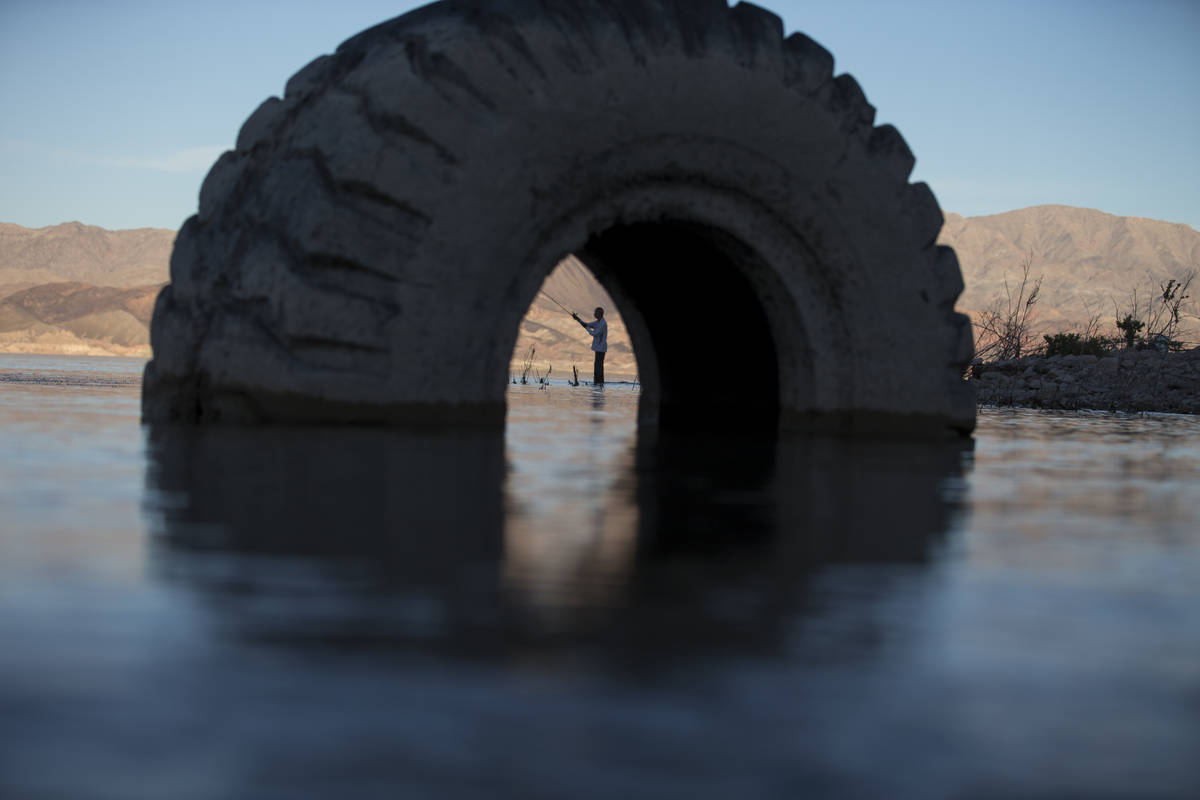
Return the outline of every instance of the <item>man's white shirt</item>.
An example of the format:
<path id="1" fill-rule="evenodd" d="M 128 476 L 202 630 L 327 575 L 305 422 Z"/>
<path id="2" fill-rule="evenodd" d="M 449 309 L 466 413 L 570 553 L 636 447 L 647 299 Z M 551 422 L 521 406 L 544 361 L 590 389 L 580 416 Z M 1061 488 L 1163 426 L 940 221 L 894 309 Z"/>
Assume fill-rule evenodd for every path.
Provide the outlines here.
<path id="1" fill-rule="evenodd" d="M 591 350 L 598 352 L 606 352 L 607 348 L 607 323 L 605 319 L 601 319 L 585 324 L 585 328 L 592 334 L 593 340 Z"/>

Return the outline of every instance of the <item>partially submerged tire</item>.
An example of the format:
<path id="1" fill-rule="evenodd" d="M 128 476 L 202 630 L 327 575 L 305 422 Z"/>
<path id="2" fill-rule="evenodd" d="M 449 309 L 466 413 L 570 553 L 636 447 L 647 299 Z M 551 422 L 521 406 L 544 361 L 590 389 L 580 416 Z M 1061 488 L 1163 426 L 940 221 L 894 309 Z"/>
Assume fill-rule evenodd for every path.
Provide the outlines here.
<path id="1" fill-rule="evenodd" d="M 831 55 L 801 33 L 784 38 L 780 19 L 752 5 L 664 0 L 442 1 L 370 29 L 304 68 L 245 121 L 234 151 L 224 153 L 203 183 L 199 211 L 181 229 L 152 323 L 153 360 L 147 367 L 142 410 L 147 421 L 418 422 L 431 419 L 503 425 L 507 370 L 521 319 L 547 273 L 567 253 L 579 254 L 614 297 L 626 319 L 642 371 L 644 420 L 696 424 L 745 421 L 803 427 L 920 432 L 970 431 L 975 403 L 961 376 L 972 354 L 970 322 L 952 309 L 963 283 L 953 250 L 935 245 L 943 215 L 926 185 L 907 183 L 914 159 L 894 127 L 872 125 L 874 112 L 851 76 L 833 76 Z"/>

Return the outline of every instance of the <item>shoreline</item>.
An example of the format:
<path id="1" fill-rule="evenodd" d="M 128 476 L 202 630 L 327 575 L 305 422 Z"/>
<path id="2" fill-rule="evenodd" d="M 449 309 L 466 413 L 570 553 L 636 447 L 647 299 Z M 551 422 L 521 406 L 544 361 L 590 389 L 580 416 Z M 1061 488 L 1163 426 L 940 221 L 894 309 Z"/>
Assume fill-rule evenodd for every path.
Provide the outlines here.
<path id="1" fill-rule="evenodd" d="M 977 405 L 1111 412 L 1148 412 L 1200 414 L 1200 347 L 1178 353 L 1164 353 L 1152 350 L 1122 350 L 1105 357 L 1089 355 L 1044 357 L 1036 355 L 972 366 L 969 382 L 975 387 Z"/>
<path id="2" fill-rule="evenodd" d="M 127 347 L 113 344 L 72 343 L 64 344 L 41 344 L 34 342 L 2 342 L 0 346 L 0 354 L 10 355 L 59 356 L 82 357 L 105 357 L 138 358 L 149 360 L 152 356 L 151 349 L 148 345 Z"/>
<path id="3" fill-rule="evenodd" d="M 975 392 L 977 406 L 1101 412 L 1200 414 L 1200 351 L 1199 347 L 1179 353 L 1163 353 L 1152 350 L 1121 350 L 1103 358 L 1091 355 L 1043 356 L 1037 355 L 974 365 L 968 380 Z M 41 348 L 1 346 L 0 345 L 0 355 L 35 357 L 107 358 L 149 360 L 149 352 L 115 352 L 74 346 Z M 611 383 L 637 383 L 635 377 L 613 374 Z M 566 379 L 555 376 L 554 383 Z M 528 382 L 536 386 L 536 378 Z"/>

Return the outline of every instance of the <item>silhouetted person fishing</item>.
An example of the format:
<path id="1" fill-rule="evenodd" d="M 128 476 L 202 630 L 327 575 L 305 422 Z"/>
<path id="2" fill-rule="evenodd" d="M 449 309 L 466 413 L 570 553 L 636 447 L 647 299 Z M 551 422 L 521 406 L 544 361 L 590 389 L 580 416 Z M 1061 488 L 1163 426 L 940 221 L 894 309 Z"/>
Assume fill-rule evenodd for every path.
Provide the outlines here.
<path id="1" fill-rule="evenodd" d="M 594 361 L 593 384 L 599 386 L 604 385 L 604 363 L 607 346 L 607 323 L 604 319 L 604 310 L 601 306 L 594 309 L 595 321 L 588 323 L 583 321 L 576 312 L 572 311 L 544 290 L 539 292 L 557 305 L 588 331 L 593 339 L 591 348 L 594 353 Z"/>
<path id="2" fill-rule="evenodd" d="M 593 341 L 591 348 L 594 352 L 594 363 L 593 384 L 601 387 L 604 383 L 604 363 L 607 347 L 607 324 L 604 318 L 604 308 L 596 307 L 594 311 L 595 321 L 589 323 L 582 320 L 576 313 L 572 312 L 572 317 L 584 327 L 592 337 Z"/>

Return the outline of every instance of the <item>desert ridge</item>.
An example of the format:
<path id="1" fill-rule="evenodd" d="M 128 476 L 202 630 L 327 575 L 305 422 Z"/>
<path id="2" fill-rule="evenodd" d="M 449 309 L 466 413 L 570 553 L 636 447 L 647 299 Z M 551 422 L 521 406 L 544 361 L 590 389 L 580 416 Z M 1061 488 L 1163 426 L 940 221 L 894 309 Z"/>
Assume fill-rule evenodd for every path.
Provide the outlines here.
<path id="1" fill-rule="evenodd" d="M 59 225 L 34 229 L 0 222 L 0 352 L 100 356 L 150 357 L 149 323 L 157 293 L 168 280 L 170 256 L 176 232 L 150 228 L 116 231 L 69 221 Z"/>
<path id="2" fill-rule="evenodd" d="M 974 317 L 996 299 L 1004 297 L 1006 281 L 1020 280 L 1022 260 L 1032 256 L 1031 275 L 1043 278 L 1033 324 L 1039 334 L 1082 329 L 1095 314 L 1106 333 L 1112 333 L 1118 309 L 1124 310 L 1136 290 L 1141 303 L 1170 279 L 1183 280 L 1190 271 L 1200 275 L 1200 233 L 1187 225 L 1135 217 L 1122 217 L 1091 209 L 1047 204 L 988 216 L 968 217 L 948 213 L 937 242 L 954 247 L 964 274 L 965 289 L 956 306 Z M 1198 337 L 1194 316 L 1200 312 L 1198 285 L 1183 310 L 1194 318 L 1184 328 L 1192 331 L 1193 345 Z"/>
<path id="3" fill-rule="evenodd" d="M 1038 334 L 1082 329 L 1094 315 L 1107 328 L 1136 291 L 1143 302 L 1161 283 L 1200 271 L 1200 232 L 1185 225 L 1060 205 L 1045 205 L 980 217 L 963 217 L 949 212 L 937 242 L 956 249 L 966 288 L 956 306 L 974 317 L 1005 293 L 1005 280 L 1019 279 L 1023 260 L 1032 258 L 1031 274 L 1042 278 L 1041 292 L 1033 322 Z M 162 229 L 109 230 L 74 222 L 36 229 L 0 222 L 0 352 L 149 356 L 149 320 L 157 290 L 168 281 L 170 256 L 176 232 Z M 538 293 L 521 324 L 509 372 L 518 379 L 533 348 L 529 377 L 550 373 L 553 379 L 569 379 L 576 364 L 584 381 L 590 378 L 592 356 L 588 334 L 546 295 Z M 554 268 L 542 289 L 588 320 L 595 305 L 604 306 L 609 324 L 609 350 L 605 366 L 611 380 L 633 380 L 637 374 L 636 359 L 618 307 L 579 260 L 570 255 Z M 1196 318 L 1200 311 L 1196 290 L 1185 306 L 1185 340 L 1200 340 Z M 713 312 L 720 336 L 720 309 Z"/>
<path id="4" fill-rule="evenodd" d="M 146 228 L 114 231 L 73 221 L 38 229 L 0 222 L 0 299 L 22 288 L 46 283 L 73 282 L 102 286 L 127 288 L 167 282 L 170 257 L 176 234 L 173 230 Z"/>
<path id="5" fill-rule="evenodd" d="M 98 286 L 74 282 L 58 282 L 38 285 L 12 293 L 0 300 L 0 352 L 103 356 L 150 357 L 149 326 L 155 300 L 162 284 L 125 288 Z"/>

